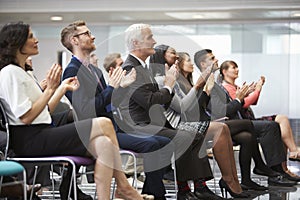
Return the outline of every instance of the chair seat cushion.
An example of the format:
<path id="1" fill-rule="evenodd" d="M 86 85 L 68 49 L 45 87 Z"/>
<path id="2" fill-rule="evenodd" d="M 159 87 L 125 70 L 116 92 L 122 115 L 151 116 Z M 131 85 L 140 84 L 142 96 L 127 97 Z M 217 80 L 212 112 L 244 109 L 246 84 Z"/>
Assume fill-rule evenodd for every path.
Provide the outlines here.
<path id="1" fill-rule="evenodd" d="M 0 176 L 5 176 L 19 173 L 23 171 L 24 169 L 24 167 L 20 164 L 16 162 L 12 161 L 0 161 Z"/>

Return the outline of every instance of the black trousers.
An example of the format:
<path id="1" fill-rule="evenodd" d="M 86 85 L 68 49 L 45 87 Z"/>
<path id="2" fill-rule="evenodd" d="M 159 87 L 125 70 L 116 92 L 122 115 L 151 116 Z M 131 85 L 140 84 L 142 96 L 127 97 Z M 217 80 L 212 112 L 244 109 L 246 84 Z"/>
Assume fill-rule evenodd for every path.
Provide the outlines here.
<path id="1" fill-rule="evenodd" d="M 252 120 L 253 125 L 262 147 L 265 157 L 267 164 L 269 167 L 274 166 L 280 164 L 285 161 L 286 161 L 286 156 L 283 142 L 281 138 L 281 133 L 279 125 L 277 122 L 265 120 Z"/>
<path id="2" fill-rule="evenodd" d="M 169 138 L 174 145 L 175 150 L 175 155 L 176 163 L 175 161 L 177 180 L 180 181 L 186 181 L 191 180 L 202 179 L 209 180 L 213 178 L 213 176 L 208 159 L 207 157 L 199 158 L 199 152 L 204 139 L 203 135 L 199 135 L 194 133 L 163 127 L 152 125 L 146 125 L 144 126 L 136 126 L 134 127 L 137 132 L 142 131 L 148 134 L 157 135 Z"/>
<path id="3" fill-rule="evenodd" d="M 163 198 L 165 193 L 165 189 L 164 185 L 162 181 L 164 172 L 164 163 L 168 163 L 170 162 L 174 147 L 169 138 L 153 135 L 155 136 L 143 135 L 139 134 L 139 135 L 123 133 L 117 133 L 117 138 L 121 149 L 130 150 L 139 153 L 143 154 L 144 169 L 146 177 L 145 181 L 143 186 L 142 193 L 147 194 L 151 194 L 155 196 L 155 198 Z"/>

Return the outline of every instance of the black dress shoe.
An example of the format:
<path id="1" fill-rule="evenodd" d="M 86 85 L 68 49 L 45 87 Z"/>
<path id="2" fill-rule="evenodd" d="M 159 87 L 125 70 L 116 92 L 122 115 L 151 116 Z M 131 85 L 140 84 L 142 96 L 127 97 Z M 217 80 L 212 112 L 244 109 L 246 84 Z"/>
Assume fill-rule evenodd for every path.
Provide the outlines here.
<path id="1" fill-rule="evenodd" d="M 300 177 L 294 177 L 289 174 L 285 172 L 283 174 L 284 177 L 291 181 L 300 182 Z"/>
<path id="2" fill-rule="evenodd" d="M 193 194 L 195 193 L 189 192 L 178 192 L 177 195 L 177 200 L 200 200 Z"/>
<path id="3" fill-rule="evenodd" d="M 254 168 L 253 171 L 254 174 L 265 176 L 272 177 L 276 177 L 282 174 L 280 174 L 280 173 L 273 170 L 269 168 L 264 169 Z"/>
<path id="4" fill-rule="evenodd" d="M 222 200 L 226 198 L 223 198 L 219 196 L 218 196 L 214 193 L 206 186 L 200 189 L 195 189 L 194 193 L 196 197 L 200 198 L 198 199 L 213 200 Z"/>
<path id="5" fill-rule="evenodd" d="M 282 186 L 289 187 L 293 186 L 297 184 L 297 182 L 289 180 L 283 176 L 281 175 L 282 176 L 273 177 L 269 177 L 268 180 L 268 184 L 274 186 Z"/>
<path id="6" fill-rule="evenodd" d="M 253 190 L 260 191 L 264 191 L 268 190 L 268 188 L 260 185 L 252 181 L 248 182 L 245 182 L 240 184 L 243 190 Z"/>

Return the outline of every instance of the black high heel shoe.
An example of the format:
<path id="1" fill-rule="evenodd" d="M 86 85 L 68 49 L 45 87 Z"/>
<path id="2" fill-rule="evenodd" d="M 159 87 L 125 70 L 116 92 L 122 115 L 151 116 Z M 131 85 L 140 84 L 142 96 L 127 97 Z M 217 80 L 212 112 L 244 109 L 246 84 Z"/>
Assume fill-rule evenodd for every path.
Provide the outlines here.
<path id="1" fill-rule="evenodd" d="M 222 190 L 225 190 L 225 198 L 227 198 L 227 192 L 229 192 L 232 197 L 235 198 L 248 198 L 250 195 L 243 192 L 238 194 L 239 193 L 234 193 L 229 187 L 225 181 L 221 178 L 219 181 L 219 186 L 221 190 L 222 196 L 223 198 L 224 196 L 224 191 Z"/>
<path id="2" fill-rule="evenodd" d="M 242 189 L 245 190 L 253 190 L 260 191 L 264 191 L 268 190 L 268 188 L 260 185 L 256 183 L 251 180 L 250 181 L 244 182 L 243 182 L 240 184 Z"/>

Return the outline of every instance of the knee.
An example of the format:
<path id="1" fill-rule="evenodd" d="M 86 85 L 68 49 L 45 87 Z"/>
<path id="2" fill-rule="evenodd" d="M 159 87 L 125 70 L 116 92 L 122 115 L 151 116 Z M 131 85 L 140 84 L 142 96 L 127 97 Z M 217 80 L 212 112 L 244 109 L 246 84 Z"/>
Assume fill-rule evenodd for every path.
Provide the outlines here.
<path id="1" fill-rule="evenodd" d="M 242 132 L 241 132 L 238 134 L 233 138 L 235 142 L 237 142 L 239 144 L 247 144 L 252 145 L 254 141 L 255 143 L 256 141 L 256 139 L 251 133 L 244 131 Z"/>
<path id="2" fill-rule="evenodd" d="M 285 115 L 279 114 L 277 115 L 276 116 L 275 121 L 281 124 L 284 123 L 285 123 L 289 122 L 288 117 Z"/>
<path id="3" fill-rule="evenodd" d="M 227 125 L 224 123 L 222 123 L 222 128 L 221 126 L 222 132 L 221 131 L 222 135 L 226 136 L 224 137 L 229 137 L 230 135 L 230 131 L 228 125 Z"/>
<path id="4" fill-rule="evenodd" d="M 99 118 L 95 118 L 97 125 L 99 125 L 101 127 L 108 127 L 112 126 L 112 122 L 109 118 L 103 117 L 97 117 Z"/>
<path id="5" fill-rule="evenodd" d="M 93 126 L 97 129 L 95 130 L 103 130 L 103 134 L 107 136 L 109 136 L 115 134 L 114 129 L 112 122 L 109 118 L 104 117 L 101 117 L 93 119 L 93 124 L 94 122 L 96 126 Z"/>

